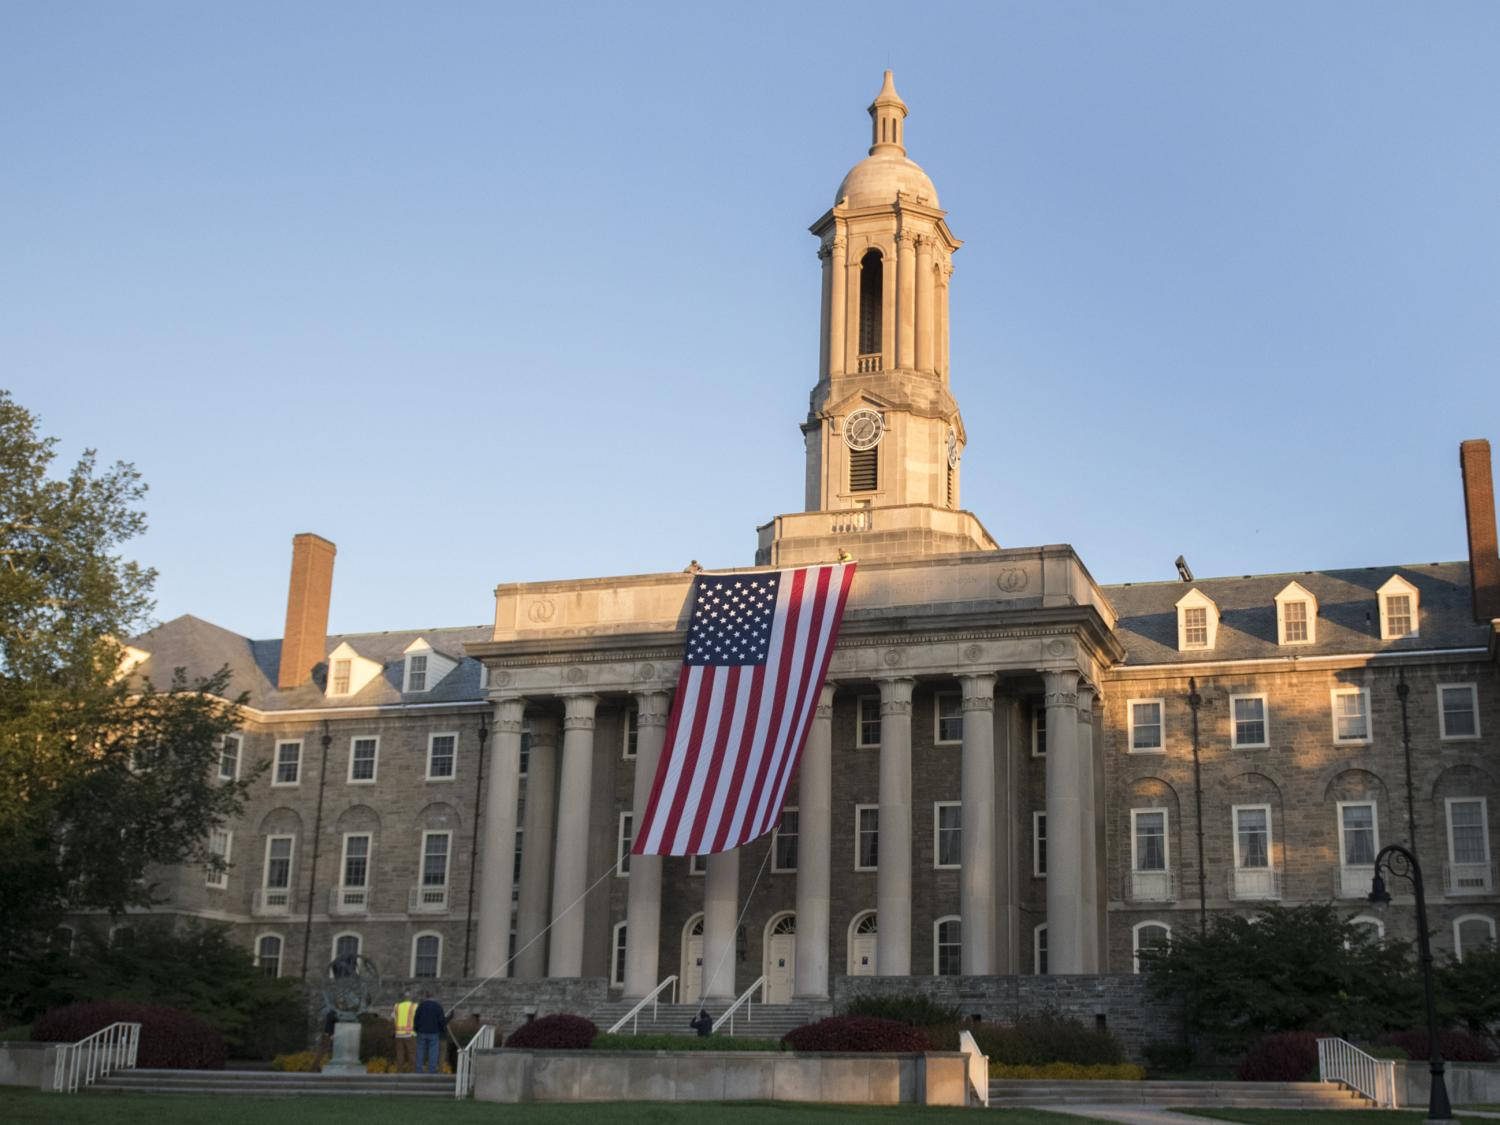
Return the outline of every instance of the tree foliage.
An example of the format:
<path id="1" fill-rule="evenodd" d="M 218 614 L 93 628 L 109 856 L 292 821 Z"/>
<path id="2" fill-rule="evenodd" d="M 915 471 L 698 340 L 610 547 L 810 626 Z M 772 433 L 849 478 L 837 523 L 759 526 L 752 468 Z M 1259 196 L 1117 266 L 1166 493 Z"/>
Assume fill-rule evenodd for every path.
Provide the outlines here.
<path id="1" fill-rule="evenodd" d="M 37 956 L 44 936 L 66 911 L 106 911 L 112 914 L 162 901 L 162 890 L 148 875 L 157 866 L 210 861 L 207 842 L 211 829 L 239 812 L 249 780 L 220 785 L 214 769 L 222 736 L 239 726 L 238 708 L 229 699 L 228 671 L 190 683 L 179 669 L 165 691 L 123 675 L 125 651 L 117 638 L 130 636 L 147 623 L 155 573 L 122 556 L 122 546 L 145 530 L 144 485 L 134 467 L 122 462 L 101 470 L 90 450 L 64 475 L 51 475 L 56 439 L 39 437 L 34 417 L 0 390 L 0 964 Z"/>

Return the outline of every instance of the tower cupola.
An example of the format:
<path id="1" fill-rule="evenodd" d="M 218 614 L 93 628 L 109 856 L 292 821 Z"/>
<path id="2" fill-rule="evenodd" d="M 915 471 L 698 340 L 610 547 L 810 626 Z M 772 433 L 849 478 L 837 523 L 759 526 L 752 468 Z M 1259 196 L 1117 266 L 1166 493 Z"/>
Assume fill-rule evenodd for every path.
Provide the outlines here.
<path id="1" fill-rule="evenodd" d="M 907 115 L 907 107 L 895 90 L 892 71 L 888 68 L 884 73 L 883 85 L 876 98 L 868 108 L 872 121 L 872 144 L 869 150 L 870 155 L 890 151 L 903 156 L 907 153 L 904 144 L 904 121 Z"/>

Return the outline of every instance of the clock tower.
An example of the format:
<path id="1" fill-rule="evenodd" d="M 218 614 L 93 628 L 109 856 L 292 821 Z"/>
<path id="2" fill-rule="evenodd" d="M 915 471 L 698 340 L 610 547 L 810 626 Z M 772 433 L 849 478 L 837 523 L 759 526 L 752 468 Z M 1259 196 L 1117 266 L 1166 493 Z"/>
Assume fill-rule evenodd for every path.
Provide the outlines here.
<path id="1" fill-rule="evenodd" d="M 858 559 L 903 558 L 995 549 L 997 545 L 975 517 L 959 508 L 960 467 L 967 436 L 949 385 L 949 295 L 953 255 L 961 245 L 949 229 L 931 178 L 905 154 L 906 109 L 889 70 L 870 109 L 872 142 L 867 154 L 842 180 L 831 208 L 811 225 L 822 266 L 819 373 L 803 427 L 806 449 L 805 513 L 781 516 L 760 528 L 757 563 L 786 565 L 832 559 L 842 547 Z"/>

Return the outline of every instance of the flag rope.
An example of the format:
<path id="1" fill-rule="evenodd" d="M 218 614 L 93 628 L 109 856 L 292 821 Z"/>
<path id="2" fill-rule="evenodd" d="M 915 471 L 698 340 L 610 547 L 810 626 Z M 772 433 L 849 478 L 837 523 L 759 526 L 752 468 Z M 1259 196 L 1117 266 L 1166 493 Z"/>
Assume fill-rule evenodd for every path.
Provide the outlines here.
<path id="1" fill-rule="evenodd" d="M 767 849 L 761 865 L 746 897 L 744 905 L 736 921 L 734 929 L 734 939 L 727 943 L 713 972 L 706 980 L 711 981 L 716 979 L 728 954 L 735 946 L 739 928 L 743 921 L 775 843 Z M 700 990 L 700 1007 L 704 1006 L 702 994 Z"/>

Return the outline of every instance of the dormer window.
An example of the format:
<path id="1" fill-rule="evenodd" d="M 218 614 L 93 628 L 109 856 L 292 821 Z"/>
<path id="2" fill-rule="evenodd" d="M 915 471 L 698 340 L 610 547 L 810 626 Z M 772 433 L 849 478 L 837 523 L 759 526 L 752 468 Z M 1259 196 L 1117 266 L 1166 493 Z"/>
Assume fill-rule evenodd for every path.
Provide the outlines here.
<path id="1" fill-rule="evenodd" d="M 427 656 L 423 654 L 413 654 L 408 656 L 406 672 L 407 677 L 406 692 L 422 692 L 426 691 L 427 671 Z"/>
<path id="2" fill-rule="evenodd" d="M 1195 588 L 1176 603 L 1178 618 L 1178 651 L 1209 650 L 1215 646 L 1219 614 L 1216 603 Z"/>
<path id="3" fill-rule="evenodd" d="M 424 638 L 419 637 L 403 650 L 403 693 L 425 693 L 436 687 L 451 672 L 458 667 L 458 661 L 439 652 Z"/>
<path id="4" fill-rule="evenodd" d="M 1306 588 L 1294 581 L 1290 583 L 1274 597 L 1277 610 L 1278 645 L 1295 645 L 1316 643 L 1317 600 Z"/>
<path id="5" fill-rule="evenodd" d="M 348 659 L 333 660 L 330 694 L 337 695 L 345 695 L 349 694 L 352 661 Z"/>
<path id="6" fill-rule="evenodd" d="M 1390 640 L 1419 635 L 1419 598 L 1417 589 L 1399 575 L 1393 575 L 1377 592 L 1380 616 L 1381 640 Z"/>
<path id="7" fill-rule="evenodd" d="M 348 641 L 343 641 L 329 654 L 327 662 L 328 674 L 325 693 L 330 697 L 357 695 L 383 672 L 383 663 L 361 656 Z"/>

